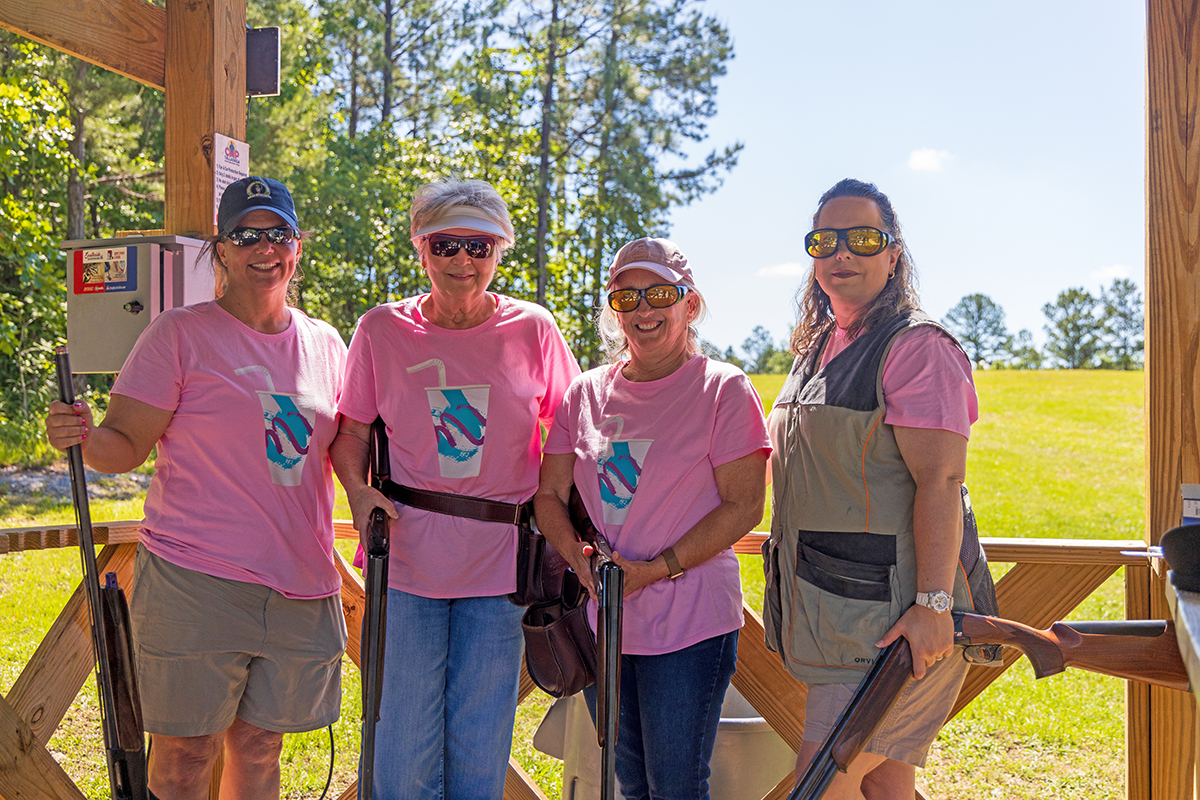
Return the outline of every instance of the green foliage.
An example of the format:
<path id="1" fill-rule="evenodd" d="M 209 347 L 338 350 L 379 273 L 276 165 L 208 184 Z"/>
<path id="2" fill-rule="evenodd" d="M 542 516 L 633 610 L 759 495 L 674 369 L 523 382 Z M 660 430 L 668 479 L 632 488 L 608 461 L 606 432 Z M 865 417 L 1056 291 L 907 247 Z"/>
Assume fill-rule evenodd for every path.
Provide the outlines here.
<path id="1" fill-rule="evenodd" d="M 970 359 L 977 368 L 981 368 L 1000 358 L 1005 352 L 1010 340 L 1004 319 L 1004 310 L 984 294 L 971 294 L 961 299 L 945 316 L 943 323 L 958 339 Z"/>
<path id="2" fill-rule="evenodd" d="M 1058 364 L 1071 370 L 1096 366 L 1102 347 L 1101 333 L 1103 324 L 1097 313 L 1097 299 L 1083 288 L 1071 288 L 1060 293 L 1054 303 L 1046 303 L 1042 309 L 1049 322 L 1044 326 L 1048 337 L 1045 348 L 1047 354 L 1057 360 Z"/>
<path id="3" fill-rule="evenodd" d="M 1115 279 L 1110 287 L 1102 291 L 1101 300 L 1104 318 L 1104 336 L 1107 346 L 1106 361 L 1116 368 L 1126 370 L 1140 368 L 1144 361 L 1144 338 L 1145 332 L 1142 296 L 1136 285 L 1128 279 Z"/>
<path id="4" fill-rule="evenodd" d="M 63 201 L 62 178 L 73 161 L 66 150 L 72 135 L 62 84 L 36 76 L 40 61 L 35 48 L 4 34 L 4 58 L 10 68 L 0 71 L 0 356 L 0 449 L 29 453 L 32 460 L 44 453 L 41 420 L 53 394 L 53 348 L 65 338 L 64 272 L 54 223 Z"/>

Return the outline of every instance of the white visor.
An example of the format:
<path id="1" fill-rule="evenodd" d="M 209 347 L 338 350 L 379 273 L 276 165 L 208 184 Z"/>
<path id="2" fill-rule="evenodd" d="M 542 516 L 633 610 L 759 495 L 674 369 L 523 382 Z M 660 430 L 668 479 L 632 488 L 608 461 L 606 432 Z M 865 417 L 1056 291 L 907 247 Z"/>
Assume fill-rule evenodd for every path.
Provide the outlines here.
<path id="1" fill-rule="evenodd" d="M 471 206 L 460 205 L 449 209 L 447 213 L 416 231 L 413 235 L 414 243 L 417 238 L 444 230 L 456 228 L 464 228 L 492 234 L 511 244 L 513 241 L 510 235 L 486 212 L 481 209 Z"/>

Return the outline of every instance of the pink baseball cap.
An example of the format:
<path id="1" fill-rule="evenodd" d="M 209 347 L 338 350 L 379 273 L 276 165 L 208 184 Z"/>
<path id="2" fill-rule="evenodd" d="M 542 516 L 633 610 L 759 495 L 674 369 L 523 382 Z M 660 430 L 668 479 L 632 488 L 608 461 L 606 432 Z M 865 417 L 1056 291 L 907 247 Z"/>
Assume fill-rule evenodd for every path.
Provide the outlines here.
<path id="1" fill-rule="evenodd" d="M 622 271 L 635 268 L 647 269 L 662 277 L 672 284 L 681 284 L 694 288 L 694 280 L 686 257 L 674 242 L 666 239 L 645 237 L 626 243 L 617 253 L 610 267 L 606 288 L 611 288 L 614 280 Z"/>

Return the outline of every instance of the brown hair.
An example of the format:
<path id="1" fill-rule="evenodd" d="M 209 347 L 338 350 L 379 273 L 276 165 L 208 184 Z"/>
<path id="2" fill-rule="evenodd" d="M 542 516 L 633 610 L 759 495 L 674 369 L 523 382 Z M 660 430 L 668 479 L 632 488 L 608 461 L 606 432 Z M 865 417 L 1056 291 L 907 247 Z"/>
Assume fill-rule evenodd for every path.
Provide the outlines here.
<path id="1" fill-rule="evenodd" d="M 883 319 L 904 311 L 917 309 L 919 305 L 916 274 L 911 255 L 904 240 L 900 224 L 890 199 L 873 184 L 846 177 L 821 195 L 812 223 L 815 230 L 822 209 L 831 200 L 841 197 L 854 197 L 868 199 L 875 203 L 880 213 L 882 225 L 893 241 L 890 247 L 899 247 L 899 253 L 893 275 L 869 307 L 854 318 L 846 328 L 848 336 L 852 338 Z M 790 337 L 790 350 L 797 355 L 804 355 L 830 330 L 837 324 L 828 295 L 819 285 L 814 267 L 809 270 L 805 284 L 798 294 L 799 319 Z"/>

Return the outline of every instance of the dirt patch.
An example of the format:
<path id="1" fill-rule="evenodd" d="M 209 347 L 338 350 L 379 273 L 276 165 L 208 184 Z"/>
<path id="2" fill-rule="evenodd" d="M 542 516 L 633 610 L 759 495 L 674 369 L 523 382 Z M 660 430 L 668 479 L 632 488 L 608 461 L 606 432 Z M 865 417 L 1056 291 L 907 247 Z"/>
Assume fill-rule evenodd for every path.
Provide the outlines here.
<path id="1" fill-rule="evenodd" d="M 0 466 L 0 496 L 29 497 L 51 497 L 65 501 L 71 498 L 71 487 L 68 467 L 63 464 L 40 468 L 23 468 L 15 466 Z M 151 476 L 143 473 L 129 473 L 113 475 L 96 472 L 90 469 L 84 469 L 90 497 L 118 500 L 133 499 L 144 495 L 149 484 Z"/>

